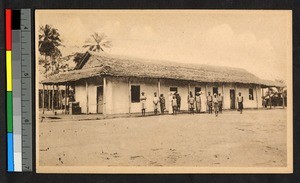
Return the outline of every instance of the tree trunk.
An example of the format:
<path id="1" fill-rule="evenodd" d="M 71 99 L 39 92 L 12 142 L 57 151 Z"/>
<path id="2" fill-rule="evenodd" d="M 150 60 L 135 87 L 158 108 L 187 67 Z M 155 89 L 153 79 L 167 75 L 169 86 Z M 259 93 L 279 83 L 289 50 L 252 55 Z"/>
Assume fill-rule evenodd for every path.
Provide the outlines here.
<path id="1" fill-rule="evenodd" d="M 45 77 L 47 78 L 47 67 L 45 67 L 45 75 L 46 73 Z M 45 58 L 44 62 L 46 62 L 44 64 L 46 65 L 47 64 L 46 57 L 47 57 L 45 53 Z"/>

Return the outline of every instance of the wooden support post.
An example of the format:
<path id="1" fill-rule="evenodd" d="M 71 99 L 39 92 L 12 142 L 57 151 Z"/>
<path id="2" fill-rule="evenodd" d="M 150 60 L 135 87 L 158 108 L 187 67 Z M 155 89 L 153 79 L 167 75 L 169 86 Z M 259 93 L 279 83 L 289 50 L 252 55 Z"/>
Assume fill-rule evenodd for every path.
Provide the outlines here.
<path id="1" fill-rule="evenodd" d="M 205 87 L 205 93 L 207 94 L 205 94 L 207 98 L 208 94 L 208 84 L 206 82 Z"/>
<path id="2" fill-rule="evenodd" d="M 51 103 L 52 107 L 51 105 L 52 109 L 53 113 L 54 111 L 54 90 L 55 92 L 54 88 L 54 84 L 52 84 L 52 98 Z"/>
<path id="3" fill-rule="evenodd" d="M 50 93 L 49 86 L 47 84 L 47 89 L 48 93 L 47 91 L 48 97 L 48 106 L 47 110 L 50 110 Z"/>
<path id="4" fill-rule="evenodd" d="M 272 107 L 272 101 L 271 96 L 270 87 L 268 87 L 268 91 L 269 99 L 270 110 Z"/>
<path id="5" fill-rule="evenodd" d="M 63 110 L 63 100 L 62 91 L 60 89 L 60 109 Z M 62 110 L 62 112 L 63 112 L 63 111 Z"/>
<path id="6" fill-rule="evenodd" d="M 58 84 L 56 84 L 56 102 L 57 100 L 56 104 L 56 108 L 59 109 L 59 95 Z"/>
<path id="7" fill-rule="evenodd" d="M 236 100 L 235 105 L 235 109 L 238 108 L 238 104 L 237 95 L 238 94 L 237 91 L 237 85 L 235 82 L 234 86 L 235 96 L 235 102 Z"/>
<path id="8" fill-rule="evenodd" d="M 64 114 L 67 114 L 67 84 L 65 84 L 65 91 L 64 100 L 65 98 L 64 102 L 64 106 L 65 106 L 64 110 Z"/>
<path id="9" fill-rule="evenodd" d="M 88 83 L 86 80 L 86 114 L 90 113 L 89 112 L 89 103 L 88 90 Z"/>
<path id="10" fill-rule="evenodd" d="M 42 114 L 44 114 L 45 102 L 45 87 L 43 83 L 42 97 Z"/>
<path id="11" fill-rule="evenodd" d="M 222 106 L 223 110 L 224 109 L 224 105 L 225 99 L 224 101 L 225 96 L 224 89 L 224 83 L 222 83 L 222 99 L 223 97 Z"/>
<path id="12" fill-rule="evenodd" d="M 129 110 L 128 108 L 129 112 L 128 110 L 130 116 L 131 114 L 131 82 L 129 77 L 128 79 L 128 90 L 129 104 L 128 102 L 129 106 Z"/>
<path id="13" fill-rule="evenodd" d="M 258 96 L 258 86 L 256 84 L 255 88 L 256 92 L 256 99 L 257 109 L 259 109 Z"/>
<path id="14" fill-rule="evenodd" d="M 284 88 L 281 88 L 281 94 L 283 102 L 282 101 L 283 109 L 285 108 L 285 98 L 283 92 L 284 94 Z"/>
<path id="15" fill-rule="evenodd" d="M 190 87 L 190 83 L 188 83 L 188 97 L 190 94 L 191 88 Z"/>
<path id="16" fill-rule="evenodd" d="M 160 79 L 158 79 L 158 98 L 160 96 L 161 90 L 161 86 Z"/>
<path id="17" fill-rule="evenodd" d="M 103 81 L 103 114 L 105 118 L 107 114 L 106 109 L 106 93 L 107 95 L 106 88 L 106 79 L 104 76 Z"/>

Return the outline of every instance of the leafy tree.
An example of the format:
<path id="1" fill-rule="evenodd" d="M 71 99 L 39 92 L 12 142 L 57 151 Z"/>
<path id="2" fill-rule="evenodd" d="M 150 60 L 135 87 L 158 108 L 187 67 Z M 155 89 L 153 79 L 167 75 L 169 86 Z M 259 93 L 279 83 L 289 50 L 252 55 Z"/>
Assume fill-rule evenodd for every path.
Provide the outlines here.
<path id="1" fill-rule="evenodd" d="M 45 59 L 45 64 L 44 66 L 46 70 L 46 74 L 50 69 L 48 67 L 49 64 L 52 71 L 56 70 L 54 68 L 54 67 L 56 64 L 56 59 L 60 57 L 61 55 L 61 53 L 59 49 L 59 46 L 62 46 L 60 35 L 57 29 L 47 24 L 44 26 L 40 26 L 39 32 L 39 36 L 38 49 L 41 55 L 43 55 Z M 47 57 L 51 59 L 47 61 Z M 47 73 L 46 76 L 47 78 Z M 50 65 L 49 63 L 50 61 Z"/>
<path id="2" fill-rule="evenodd" d="M 88 48 L 88 50 L 96 52 L 104 51 L 103 47 L 104 48 L 109 48 L 113 45 L 111 45 L 111 41 L 107 40 L 107 36 L 103 33 L 99 34 L 97 33 L 95 33 L 91 35 L 92 38 L 87 39 L 85 43 L 86 44 L 82 46 L 85 48 Z"/>

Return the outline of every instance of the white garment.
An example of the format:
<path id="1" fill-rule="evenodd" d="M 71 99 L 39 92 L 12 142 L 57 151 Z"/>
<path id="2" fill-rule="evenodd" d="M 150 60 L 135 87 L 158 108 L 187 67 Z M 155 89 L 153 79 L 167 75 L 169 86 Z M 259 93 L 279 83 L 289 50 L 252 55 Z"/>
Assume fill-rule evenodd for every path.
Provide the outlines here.
<path id="1" fill-rule="evenodd" d="M 173 106 L 172 105 L 173 95 L 170 95 L 169 98 L 169 109 L 168 110 L 169 114 L 172 114 L 172 110 Z"/>
<path id="2" fill-rule="evenodd" d="M 201 100 L 201 112 L 206 112 L 207 108 L 207 100 L 205 94 L 201 94 L 200 96 Z"/>

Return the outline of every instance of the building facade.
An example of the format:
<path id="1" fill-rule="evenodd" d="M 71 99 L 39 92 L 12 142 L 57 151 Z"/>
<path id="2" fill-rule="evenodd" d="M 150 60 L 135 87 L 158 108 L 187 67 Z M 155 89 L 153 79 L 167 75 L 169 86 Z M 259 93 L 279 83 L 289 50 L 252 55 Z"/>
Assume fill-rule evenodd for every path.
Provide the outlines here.
<path id="1" fill-rule="evenodd" d="M 195 93 L 201 91 L 203 95 L 207 96 L 209 91 L 212 95 L 219 92 L 223 97 L 223 109 L 237 109 L 236 97 L 240 92 L 244 99 L 244 108 L 262 108 L 262 88 L 277 86 L 278 83 L 261 79 L 243 69 L 200 65 L 185 66 L 187 65 L 170 62 L 164 62 L 146 61 L 105 54 L 99 54 L 87 52 L 76 66 L 74 70 L 68 72 L 55 75 L 41 82 L 44 85 L 57 85 L 70 86 L 74 89 L 75 101 L 79 103 L 82 113 L 116 114 L 137 113 L 141 111 L 140 95 L 143 91 L 147 98 L 146 102 L 147 112 L 153 111 L 153 103 L 154 91 L 159 95 L 163 94 L 166 100 L 166 110 L 170 110 L 169 103 L 169 98 L 170 92 L 178 92 L 182 98 L 181 103 L 181 110 L 188 110 L 187 96 L 191 91 L 195 97 Z"/>

